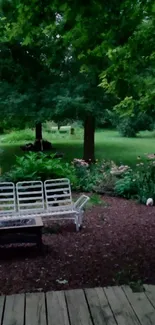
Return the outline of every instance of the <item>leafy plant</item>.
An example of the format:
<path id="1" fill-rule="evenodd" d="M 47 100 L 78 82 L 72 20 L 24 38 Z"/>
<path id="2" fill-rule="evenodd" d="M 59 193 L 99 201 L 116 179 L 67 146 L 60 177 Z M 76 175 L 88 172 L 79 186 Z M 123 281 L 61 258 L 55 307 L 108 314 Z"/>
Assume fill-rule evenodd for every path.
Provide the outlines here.
<path id="1" fill-rule="evenodd" d="M 103 202 L 101 199 L 100 195 L 94 193 L 94 194 L 91 195 L 90 200 L 91 204 L 94 205 L 101 205 Z"/>
<path id="2" fill-rule="evenodd" d="M 110 194 L 108 195 L 114 194 L 114 188 L 117 177 L 115 175 L 111 174 L 112 169 L 114 165 L 115 164 L 111 161 L 105 161 L 105 160 L 98 166 L 97 171 L 97 178 L 96 183 L 94 188 L 95 192 L 102 194 Z"/>
<path id="3" fill-rule="evenodd" d="M 154 201 L 155 199 L 155 162 L 154 160 L 152 161 L 147 161 L 141 162 L 137 165 L 135 170 L 131 170 L 131 169 L 124 174 L 121 179 L 117 180 L 115 186 L 115 194 L 129 199 L 130 198 L 134 198 L 138 199 L 138 201 L 145 204 L 147 200 L 150 196 Z"/>
<path id="4" fill-rule="evenodd" d="M 52 155 L 48 156 L 43 153 L 35 153 L 31 152 L 22 157 L 17 157 L 15 166 L 11 169 L 11 171 L 5 174 L 4 177 L 5 180 L 9 180 L 14 182 L 28 180 L 34 180 L 39 179 L 44 180 L 50 178 L 57 178 L 68 177 L 72 183 L 76 184 L 76 176 L 74 167 L 71 164 L 63 162 L 62 160 L 58 158 L 54 158 L 54 155 Z"/>
<path id="5" fill-rule="evenodd" d="M 115 193 L 120 196 L 128 199 L 132 197 L 137 193 L 137 188 L 136 181 L 137 180 L 133 179 L 133 171 L 131 170 L 127 172 L 126 172 L 123 178 L 117 180 L 114 188 Z"/>
<path id="6" fill-rule="evenodd" d="M 146 201 L 149 197 L 153 198 L 154 201 L 155 199 L 155 162 L 154 160 L 152 161 L 147 161 L 143 163 L 143 162 L 137 165 L 137 169 L 135 175 L 136 176 L 137 192 L 138 200 L 143 203 L 146 203 Z"/>
<path id="7" fill-rule="evenodd" d="M 93 166 L 89 166 L 89 164 L 84 161 L 80 159 L 74 159 L 73 163 L 75 167 L 75 170 L 77 179 L 76 190 L 81 190 L 86 192 L 90 192 L 93 191 L 94 188 L 98 177 L 98 173 L 97 169 Z"/>
<path id="8" fill-rule="evenodd" d="M 129 283 L 129 284 L 131 288 L 134 293 L 139 292 L 144 292 L 145 290 L 145 288 L 143 286 L 143 282 L 140 280 L 136 280 L 138 281 L 133 281 Z"/>

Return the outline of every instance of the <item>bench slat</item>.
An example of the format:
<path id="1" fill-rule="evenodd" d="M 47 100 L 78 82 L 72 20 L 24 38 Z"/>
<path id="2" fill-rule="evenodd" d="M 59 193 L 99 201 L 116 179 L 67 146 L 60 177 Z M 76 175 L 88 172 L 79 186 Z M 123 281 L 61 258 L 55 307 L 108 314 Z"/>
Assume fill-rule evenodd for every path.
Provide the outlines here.
<path id="1" fill-rule="evenodd" d="M 65 204 L 69 203 L 72 204 L 72 203 L 71 199 L 67 199 L 65 200 L 59 200 L 49 201 L 48 199 L 48 205 L 59 204 L 60 204 L 59 206 L 59 208 L 62 203 L 67 203 Z M 64 204 L 63 206 L 65 206 Z"/>
<path id="2" fill-rule="evenodd" d="M 36 185 L 27 185 L 27 184 L 24 186 L 25 185 L 21 186 L 18 185 L 18 190 L 23 190 L 33 188 L 33 189 L 36 188 L 41 188 L 41 185 L 40 184 Z M 18 183 L 17 182 L 17 184 L 18 184 Z M 17 188 L 17 185 L 16 186 Z"/>
<path id="3" fill-rule="evenodd" d="M 46 187 L 53 187 L 66 185 L 67 186 L 70 184 L 66 182 L 61 182 L 63 183 L 49 183 L 51 184 L 46 183 Z"/>
<path id="4" fill-rule="evenodd" d="M 69 197 L 70 199 L 70 194 L 69 193 L 67 194 L 62 194 L 54 195 L 56 194 L 50 195 L 48 195 L 48 199 L 53 198 L 53 199 L 58 198 L 62 198 Z"/>
<path id="5" fill-rule="evenodd" d="M 34 197 L 33 196 L 29 197 L 25 197 L 19 198 L 18 199 L 20 202 L 25 201 L 37 200 L 41 200 L 40 199 L 39 195 L 38 197 Z M 26 202 L 25 204 L 27 204 Z"/>
<path id="6" fill-rule="evenodd" d="M 13 201 L 14 203 L 14 199 L 12 198 L 1 198 L 0 205 L 2 201 L 3 202 L 8 202 Z"/>
<path id="7" fill-rule="evenodd" d="M 0 207 L 4 208 L 2 207 L 9 207 L 7 208 L 11 207 L 14 207 L 14 204 L 9 204 L 11 203 L 7 204 L 4 204 L 0 203 Z M 0 210 L 0 212 L 1 212 L 1 211 Z"/>
<path id="8" fill-rule="evenodd" d="M 11 186 L 4 186 L 6 185 L 2 186 L 0 184 L 0 191 L 3 190 L 10 189 L 8 190 L 13 190 L 14 188 L 14 187 L 10 185 Z"/>
<path id="9" fill-rule="evenodd" d="M 70 195 L 70 192 L 67 186 L 66 188 L 52 189 L 46 189 L 46 193 L 48 194 L 49 193 L 55 193 L 64 191 L 68 191 Z"/>
<path id="10" fill-rule="evenodd" d="M 42 207 L 42 202 L 38 202 L 32 203 L 34 202 L 30 203 L 20 203 L 20 207 L 24 207 L 25 205 L 25 208 L 31 206 L 37 206 L 41 205 Z"/>
<path id="11" fill-rule="evenodd" d="M 4 192 L 6 193 L 0 193 L 0 196 L 10 196 L 14 197 L 14 193 L 8 192 Z"/>
<path id="12" fill-rule="evenodd" d="M 31 191 L 25 192 L 26 191 L 22 192 L 19 192 L 18 195 L 20 196 L 21 194 L 21 196 L 25 195 L 38 194 L 42 194 L 42 191 Z"/>

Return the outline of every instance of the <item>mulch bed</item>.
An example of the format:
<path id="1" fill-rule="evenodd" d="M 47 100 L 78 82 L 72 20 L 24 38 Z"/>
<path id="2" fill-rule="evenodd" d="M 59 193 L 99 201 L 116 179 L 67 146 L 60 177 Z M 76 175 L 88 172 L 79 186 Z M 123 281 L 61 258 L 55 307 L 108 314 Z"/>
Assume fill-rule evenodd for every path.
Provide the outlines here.
<path id="1" fill-rule="evenodd" d="M 155 207 L 147 207 L 134 202 L 116 198 L 104 197 L 103 199 L 106 205 L 98 206 L 86 211 L 84 219 L 84 227 L 81 232 L 75 233 L 75 225 L 66 221 L 55 234 L 45 233 L 43 236 L 43 241 L 46 246 L 43 254 L 39 253 L 36 247 L 31 246 L 17 247 L 7 247 L 0 248 L 0 294 L 8 294 L 35 291 L 42 291 L 101 286 L 130 283 L 130 281 L 136 281 L 140 280 L 144 283 L 155 283 Z"/>

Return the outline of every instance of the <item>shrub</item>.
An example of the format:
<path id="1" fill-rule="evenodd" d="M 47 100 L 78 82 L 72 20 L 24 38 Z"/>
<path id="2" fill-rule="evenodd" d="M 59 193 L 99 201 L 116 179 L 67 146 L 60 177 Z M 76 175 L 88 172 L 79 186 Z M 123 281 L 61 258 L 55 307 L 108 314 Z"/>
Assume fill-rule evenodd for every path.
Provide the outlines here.
<path id="1" fill-rule="evenodd" d="M 114 192 L 115 184 L 117 180 L 120 176 L 124 174 L 129 167 L 128 166 L 124 166 L 122 165 L 118 167 L 113 161 L 103 161 L 100 165 L 99 167 L 97 180 L 95 188 L 95 191 L 99 193 L 105 194 L 114 195 Z"/>
<path id="2" fill-rule="evenodd" d="M 58 158 L 54 158 L 54 156 L 52 155 L 48 156 L 43 153 L 37 153 L 31 152 L 22 157 L 17 157 L 15 166 L 11 169 L 11 171 L 5 174 L 4 174 L 3 178 L 6 180 L 15 182 L 27 180 L 38 180 L 36 179 L 44 180 L 50 178 L 61 178 L 65 177 L 69 178 L 71 182 L 75 185 L 77 180 L 76 181 L 76 176 L 75 169 L 71 164 L 63 162 L 62 160 Z"/>
<path id="3" fill-rule="evenodd" d="M 136 165 L 136 169 L 135 170 L 131 170 L 131 169 L 126 172 L 121 179 L 117 180 L 115 186 L 115 194 L 126 198 L 134 198 L 138 199 L 140 203 L 146 203 L 147 200 L 150 196 L 155 202 L 155 164 L 154 155 L 152 155 L 153 160 L 152 161 L 148 161 L 140 162 L 140 163 Z"/>
<path id="4" fill-rule="evenodd" d="M 7 134 L 3 137 L 1 139 L 1 143 L 9 143 L 26 142 L 33 142 L 34 140 L 34 132 L 30 129 L 24 129 L 26 130 L 14 131 L 10 132 L 12 133 Z"/>
<path id="5" fill-rule="evenodd" d="M 121 136 L 126 137 L 136 137 L 137 131 L 138 131 L 136 126 L 131 119 L 132 118 L 127 118 L 122 120 L 121 120 L 117 128 Z"/>
<path id="6" fill-rule="evenodd" d="M 120 179 L 116 181 L 114 188 L 116 195 L 126 198 L 128 198 L 128 199 L 135 196 L 137 193 L 137 188 L 136 181 L 133 177 L 133 173 L 131 169 L 130 171 L 126 172 L 124 176 Z"/>
<path id="7" fill-rule="evenodd" d="M 150 196 L 155 202 L 155 160 L 151 160 L 153 161 L 140 162 L 137 166 L 135 176 L 137 187 L 137 195 L 140 202 L 145 203 L 146 203 L 146 201 Z"/>
<path id="8" fill-rule="evenodd" d="M 98 174 L 97 169 L 93 166 L 89 165 L 88 163 L 81 159 L 74 159 L 73 164 L 75 168 L 77 180 L 76 186 L 76 190 L 88 192 L 93 191 L 97 180 Z"/>
<path id="9" fill-rule="evenodd" d="M 125 137 L 136 137 L 136 135 L 139 131 L 150 130 L 150 131 L 153 130 L 154 126 L 153 119 L 151 115 L 141 112 L 136 114 L 132 117 L 126 117 L 124 118 L 120 117 L 117 128 L 121 135 Z"/>
<path id="10" fill-rule="evenodd" d="M 116 176 L 111 175 L 109 172 L 105 173 L 104 175 L 100 176 L 100 177 L 96 186 L 95 189 L 96 192 L 102 194 L 113 195 L 115 194 L 114 191 L 115 184 L 117 179 Z"/>

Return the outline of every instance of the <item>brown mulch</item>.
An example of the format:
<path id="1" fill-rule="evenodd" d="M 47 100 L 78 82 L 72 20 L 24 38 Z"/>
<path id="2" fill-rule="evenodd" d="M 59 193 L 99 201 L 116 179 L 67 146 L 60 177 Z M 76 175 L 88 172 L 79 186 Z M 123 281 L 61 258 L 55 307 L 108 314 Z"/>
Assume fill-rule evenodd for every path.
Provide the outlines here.
<path id="1" fill-rule="evenodd" d="M 155 283 L 155 207 L 147 207 L 134 202 L 116 198 L 104 197 L 104 201 L 107 205 L 98 206 L 86 211 L 84 219 L 84 228 L 78 233 L 75 232 L 75 226 L 67 221 L 60 228 L 60 232 L 53 234 L 48 233 L 43 235 L 43 240 L 45 247 L 43 254 L 39 253 L 36 247 L 32 246 L 0 248 L 0 294 L 8 294 L 33 291 L 41 291 L 100 286 L 112 285 L 116 284 L 127 283 L 140 280 L 145 283 Z"/>

